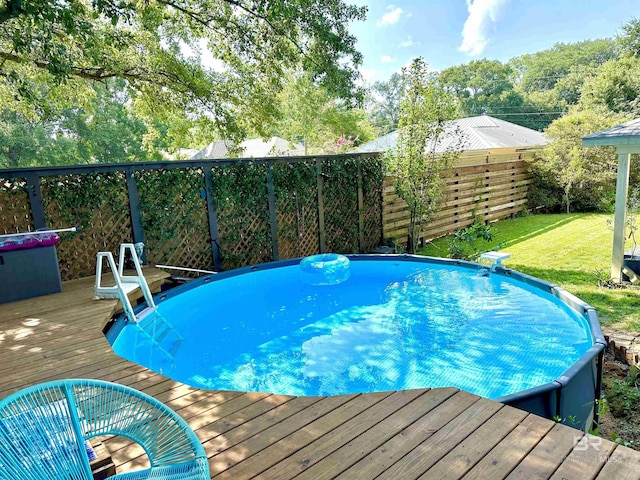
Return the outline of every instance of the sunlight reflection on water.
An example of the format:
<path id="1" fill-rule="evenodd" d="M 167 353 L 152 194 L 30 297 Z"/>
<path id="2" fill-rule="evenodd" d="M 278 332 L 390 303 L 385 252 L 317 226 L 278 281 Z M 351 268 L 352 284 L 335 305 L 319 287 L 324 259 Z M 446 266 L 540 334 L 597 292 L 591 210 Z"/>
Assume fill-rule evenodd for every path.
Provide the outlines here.
<path id="1" fill-rule="evenodd" d="M 298 280 L 296 266 L 281 267 L 215 281 L 187 291 L 160 304 L 158 311 L 185 340 L 174 356 L 165 354 L 172 347 L 151 341 L 138 325 L 126 325 L 114 343 L 117 354 L 195 387 L 229 390 L 260 391 L 293 395 L 327 395 L 417 388 L 454 386 L 492 399 L 557 379 L 594 344 L 586 320 L 552 296 L 502 275 L 482 276 L 472 269 L 412 262 L 351 261 L 351 277 L 340 285 L 314 286 Z"/>

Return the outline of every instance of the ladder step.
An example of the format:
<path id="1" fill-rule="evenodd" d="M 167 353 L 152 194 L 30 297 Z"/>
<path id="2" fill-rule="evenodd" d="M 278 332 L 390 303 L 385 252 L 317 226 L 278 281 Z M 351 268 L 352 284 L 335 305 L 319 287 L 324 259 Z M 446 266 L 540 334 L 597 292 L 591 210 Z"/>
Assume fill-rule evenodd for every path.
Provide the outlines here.
<path id="1" fill-rule="evenodd" d="M 141 287 L 139 283 L 133 283 L 125 282 L 127 283 L 122 283 L 122 289 L 127 295 L 132 292 Z"/>
<path id="2" fill-rule="evenodd" d="M 181 337 L 180 339 L 175 341 L 169 352 L 172 358 L 174 358 L 184 341 Z"/>
<path id="3" fill-rule="evenodd" d="M 162 342 L 167 336 L 170 333 L 171 329 L 166 327 L 164 329 L 154 335 L 154 338 L 158 344 L 162 343 Z"/>
<path id="4" fill-rule="evenodd" d="M 166 319 L 154 309 L 147 309 L 140 314 L 137 325 L 146 338 L 151 342 L 152 348 L 155 348 L 171 360 L 173 360 L 178 350 L 184 341 L 184 339 Z M 170 342 L 170 346 L 164 347 Z"/>

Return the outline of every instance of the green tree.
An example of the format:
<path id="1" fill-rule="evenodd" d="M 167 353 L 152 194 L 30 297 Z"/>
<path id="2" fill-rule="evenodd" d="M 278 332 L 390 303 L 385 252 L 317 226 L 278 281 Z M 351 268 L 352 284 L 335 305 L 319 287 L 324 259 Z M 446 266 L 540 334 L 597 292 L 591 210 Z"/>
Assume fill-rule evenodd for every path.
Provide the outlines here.
<path id="1" fill-rule="evenodd" d="M 4 109 L 0 114 L 0 165 L 7 168 L 26 167 L 44 165 L 64 165 L 90 163 L 108 163 L 155 160 L 160 159 L 159 149 L 161 145 L 155 145 L 152 154 L 144 146 L 144 139 L 148 128 L 127 108 L 125 98 L 116 98 L 127 94 L 122 90 L 122 84 L 118 85 L 114 82 L 106 82 L 114 88 L 99 84 L 94 85 L 93 95 L 84 107 L 68 108 L 42 118 L 34 120 L 12 111 Z"/>
<path id="2" fill-rule="evenodd" d="M 303 143 L 306 155 L 310 149 L 317 148 L 321 145 L 323 137 L 321 130 L 326 107 L 329 101 L 329 96 L 324 88 L 316 86 L 310 77 L 305 75 L 291 77 L 279 97 L 281 104 L 282 119 L 275 131 L 290 141 Z"/>
<path id="3" fill-rule="evenodd" d="M 376 137 L 376 129 L 371 123 L 365 111 L 359 108 L 354 108 L 338 100 L 331 100 L 325 112 L 324 119 L 324 125 L 325 139 L 323 145 L 323 150 L 327 152 L 338 152 L 343 153 L 350 149 L 368 141 Z"/>
<path id="4" fill-rule="evenodd" d="M 612 60 L 602 65 L 596 70 L 594 75 L 586 79 L 581 90 L 580 104 L 583 108 L 594 109 L 603 108 L 611 112 L 633 116 L 640 116 L 640 57 L 628 56 L 617 60 Z"/>
<path id="5" fill-rule="evenodd" d="M 280 90 L 284 70 L 300 67 L 337 97 L 351 100 L 356 92 L 354 85 L 362 55 L 355 49 L 355 37 L 348 33 L 349 22 L 365 19 L 366 8 L 349 5 L 340 0 L 309 2 L 305 0 L 276 0 L 271 2 L 227 0 L 170 0 L 94 1 L 70 0 L 66 2 L 6 0 L 0 3 L 0 104 L 31 117 L 45 114 L 51 105 L 78 106 L 90 95 L 89 86 L 93 82 L 116 78 L 124 79 L 135 94 L 132 102 L 149 127 L 156 120 L 168 119 L 176 110 L 193 117 L 205 116 L 214 127 L 229 136 L 243 136 L 250 128 L 260 132 L 276 114 L 273 99 Z M 218 63 L 216 68 L 203 67 L 198 54 L 206 47 Z"/>
<path id="6" fill-rule="evenodd" d="M 533 129 L 542 130 L 558 115 L 548 114 L 556 108 L 551 106 L 550 95 L 541 94 L 537 92 L 527 95 L 515 88 L 516 71 L 508 64 L 503 64 L 499 61 L 483 59 L 472 61 L 468 64 L 451 67 L 442 71 L 439 78 L 440 82 L 454 93 L 458 101 L 462 116 L 473 116 L 485 114 L 497 117 Z"/>
<path id="7" fill-rule="evenodd" d="M 528 54 L 512 59 L 509 63 L 518 74 L 517 85 L 522 92 L 527 93 L 552 90 L 560 80 L 568 75 L 578 65 L 596 67 L 612 59 L 617 58 L 618 50 L 615 40 L 609 39 L 601 39 L 599 40 L 590 40 L 573 43 L 557 43 L 552 48 L 532 54 Z"/>
<path id="8" fill-rule="evenodd" d="M 420 57 L 413 60 L 410 66 L 402 70 L 404 88 L 399 111 L 398 139 L 395 150 L 387 152 L 387 161 L 391 176 L 395 177 L 396 192 L 407 203 L 410 216 L 409 230 L 407 240 L 408 252 L 415 253 L 417 243 L 421 236 L 423 225 L 428 222 L 437 209 L 437 204 L 443 192 L 443 182 L 442 173 L 459 153 L 462 139 L 458 132 L 452 130 L 450 120 L 456 118 L 457 109 L 453 95 L 438 84 L 436 75 L 428 73 L 428 64 Z M 442 151 L 437 148 L 444 138 L 453 139 L 447 151 Z"/>
<path id="9" fill-rule="evenodd" d="M 604 39 L 565 44 L 559 43 L 546 50 L 514 58 L 508 62 L 516 74 L 514 78 L 515 90 L 523 97 L 523 103 L 517 115 L 511 115 L 507 119 L 528 127 L 542 130 L 550 125 L 552 121 L 560 117 L 568 111 L 569 107 L 579 102 L 582 85 L 587 78 L 595 73 L 598 67 L 609 60 L 617 57 L 618 49 L 616 42 L 610 39 Z"/>
<path id="10" fill-rule="evenodd" d="M 282 119 L 273 132 L 293 142 L 301 142 L 305 148 L 305 154 L 316 151 L 341 149 L 337 143 L 339 139 L 348 140 L 349 145 L 355 145 L 368 140 L 374 136 L 374 130 L 362 109 L 355 108 L 343 101 L 331 97 L 326 89 L 314 83 L 308 75 L 300 75 L 291 77 L 279 97 L 281 103 Z"/>
<path id="11" fill-rule="evenodd" d="M 622 26 L 622 32 L 619 37 L 619 41 L 623 50 L 623 52 L 631 56 L 640 57 L 640 19 L 634 17 Z"/>
<path id="12" fill-rule="evenodd" d="M 608 147 L 581 147 L 581 140 L 584 136 L 626 121 L 630 117 L 601 110 L 582 110 L 575 108 L 571 113 L 553 122 L 545 133 L 551 142 L 537 154 L 532 166 L 535 175 L 544 183 L 544 188 L 548 191 L 556 187 L 548 181 L 553 178 L 562 192 L 562 199 L 555 200 L 564 206 L 565 211 L 569 214 L 573 207 L 578 210 L 596 210 L 607 211 L 613 200 L 614 181 L 616 172 L 617 159 L 614 148 Z M 542 185 L 533 186 L 535 195 L 543 195 L 538 190 Z"/>
<path id="13" fill-rule="evenodd" d="M 481 59 L 472 61 L 465 65 L 455 66 L 444 70 L 440 73 L 439 80 L 443 86 L 451 89 L 460 103 L 463 115 L 468 116 L 474 116 L 484 114 L 492 114 L 498 111 L 520 106 L 522 102 L 521 96 L 514 91 L 514 85 L 512 79 L 515 73 L 511 67 L 496 60 Z"/>
<path id="14" fill-rule="evenodd" d="M 398 125 L 399 107 L 400 101 L 402 94 L 402 75 L 395 73 L 386 81 L 381 81 L 375 82 L 369 90 L 367 108 L 371 122 L 378 131 L 378 135 L 383 135 L 388 133 L 397 129 Z"/>
<path id="15" fill-rule="evenodd" d="M 0 114 L 0 168 L 11 168 L 24 167 L 36 165 L 40 154 L 44 152 L 50 151 L 53 142 L 49 135 L 45 127 L 41 122 L 33 121 L 25 118 L 18 113 L 4 110 Z"/>

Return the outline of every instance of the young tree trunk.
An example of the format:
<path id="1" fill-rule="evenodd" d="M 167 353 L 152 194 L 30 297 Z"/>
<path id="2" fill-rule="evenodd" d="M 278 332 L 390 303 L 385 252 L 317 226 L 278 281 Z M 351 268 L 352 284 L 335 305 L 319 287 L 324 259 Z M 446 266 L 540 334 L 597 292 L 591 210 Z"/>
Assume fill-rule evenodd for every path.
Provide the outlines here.
<path id="1" fill-rule="evenodd" d="M 407 252 L 411 254 L 415 254 L 415 241 L 414 243 L 413 232 L 412 234 L 411 229 L 410 227 L 410 231 L 407 235 Z"/>

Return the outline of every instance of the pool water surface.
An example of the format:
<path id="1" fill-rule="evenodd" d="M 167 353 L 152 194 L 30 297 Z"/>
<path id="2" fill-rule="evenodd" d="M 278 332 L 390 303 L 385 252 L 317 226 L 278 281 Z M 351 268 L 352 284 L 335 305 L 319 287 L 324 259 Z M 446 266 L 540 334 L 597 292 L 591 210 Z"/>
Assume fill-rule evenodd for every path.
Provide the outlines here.
<path id="1" fill-rule="evenodd" d="M 222 390 L 259 391 L 292 395 L 328 395 L 419 388 L 453 386 L 489 398 L 497 398 L 550 382 L 559 377 L 595 344 L 587 320 L 553 296 L 529 284 L 479 268 L 423 262 L 357 260 L 350 262 L 350 278 L 337 285 L 314 286 L 307 283 L 297 264 L 259 270 L 210 281 L 158 302 L 158 309 L 138 324 L 126 322 L 112 343 L 117 354 L 171 378 L 198 388 Z"/>

